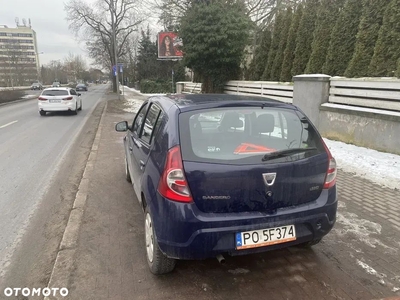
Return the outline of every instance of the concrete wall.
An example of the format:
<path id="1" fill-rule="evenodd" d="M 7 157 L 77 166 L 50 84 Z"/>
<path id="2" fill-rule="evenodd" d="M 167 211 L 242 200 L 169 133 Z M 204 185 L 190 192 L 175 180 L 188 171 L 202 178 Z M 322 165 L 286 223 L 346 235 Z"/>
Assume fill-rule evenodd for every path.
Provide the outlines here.
<path id="1" fill-rule="evenodd" d="M 319 116 L 319 131 L 321 135 L 327 138 L 344 142 L 385 152 L 400 154 L 400 113 L 392 112 L 388 114 L 383 113 L 378 110 L 370 109 L 371 110 L 350 109 L 345 107 L 337 107 L 321 106 L 321 110 Z"/>

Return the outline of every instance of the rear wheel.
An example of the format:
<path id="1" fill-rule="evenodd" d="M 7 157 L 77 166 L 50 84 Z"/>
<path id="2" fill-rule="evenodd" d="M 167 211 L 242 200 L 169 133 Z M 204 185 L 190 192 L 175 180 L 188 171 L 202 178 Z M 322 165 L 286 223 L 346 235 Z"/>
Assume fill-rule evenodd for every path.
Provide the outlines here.
<path id="1" fill-rule="evenodd" d="M 78 111 L 78 105 L 76 104 L 75 110 L 71 113 L 75 114 L 73 115 L 77 115 Z"/>
<path id="2" fill-rule="evenodd" d="M 80 102 L 79 112 L 80 111 L 82 110 L 82 102 Z"/>
<path id="3" fill-rule="evenodd" d="M 171 272 L 174 268 L 176 264 L 176 260 L 169 258 L 162 253 L 158 245 L 157 239 L 155 235 L 151 216 L 148 207 L 147 207 L 145 211 L 145 235 L 146 255 L 148 264 L 152 273 L 158 275 L 165 274 Z"/>
<path id="4" fill-rule="evenodd" d="M 40 116 L 45 116 L 46 114 L 46 112 L 44 111 L 39 111 Z"/>

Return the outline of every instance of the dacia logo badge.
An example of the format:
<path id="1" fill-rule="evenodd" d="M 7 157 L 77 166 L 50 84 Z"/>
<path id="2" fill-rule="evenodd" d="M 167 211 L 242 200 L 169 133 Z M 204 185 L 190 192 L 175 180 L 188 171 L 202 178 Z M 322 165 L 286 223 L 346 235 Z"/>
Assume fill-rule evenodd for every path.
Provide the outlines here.
<path id="1" fill-rule="evenodd" d="M 264 182 L 267 186 L 272 186 L 274 184 L 276 177 L 276 173 L 264 173 L 262 174 Z"/>

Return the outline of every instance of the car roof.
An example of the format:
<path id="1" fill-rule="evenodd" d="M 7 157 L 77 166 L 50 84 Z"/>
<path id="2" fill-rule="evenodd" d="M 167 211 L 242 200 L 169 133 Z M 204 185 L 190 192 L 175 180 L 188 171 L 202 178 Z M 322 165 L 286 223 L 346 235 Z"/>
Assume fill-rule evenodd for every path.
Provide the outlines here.
<path id="1" fill-rule="evenodd" d="M 169 107 L 173 105 L 177 106 L 182 112 L 187 111 L 208 108 L 224 107 L 245 105 L 254 106 L 281 107 L 293 109 L 298 109 L 291 104 L 272 99 L 266 97 L 241 95 L 221 94 L 177 94 L 175 95 L 157 96 L 153 96 L 148 99 L 158 102 L 164 106 Z"/>
<path id="2" fill-rule="evenodd" d="M 52 88 L 47 88 L 42 91 L 53 90 L 66 90 L 68 91 L 72 89 L 68 87 L 50 87 Z"/>

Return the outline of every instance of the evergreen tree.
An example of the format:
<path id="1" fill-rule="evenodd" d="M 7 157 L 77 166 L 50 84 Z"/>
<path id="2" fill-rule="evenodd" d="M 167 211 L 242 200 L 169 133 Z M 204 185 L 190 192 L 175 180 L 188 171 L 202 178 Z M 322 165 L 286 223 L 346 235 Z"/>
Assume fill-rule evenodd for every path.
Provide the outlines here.
<path id="1" fill-rule="evenodd" d="M 292 81 L 293 74 L 291 72 L 294 58 L 294 54 L 296 46 L 296 40 L 298 29 L 303 12 L 303 5 L 299 4 L 295 11 L 291 25 L 289 31 L 285 50 L 284 51 L 284 57 L 280 77 L 280 81 L 285 82 Z"/>
<path id="2" fill-rule="evenodd" d="M 323 0 L 318 10 L 317 15 L 316 28 L 315 28 L 311 55 L 306 68 L 305 73 L 322 73 L 322 68 L 325 62 L 328 48 L 329 48 L 330 39 L 333 26 L 339 14 L 339 10 L 343 4 L 344 0 Z"/>
<path id="3" fill-rule="evenodd" d="M 239 78 L 240 72 L 240 66 L 244 52 L 245 47 L 248 43 L 249 31 L 251 20 L 246 14 L 246 7 L 242 1 L 235 1 L 216 0 L 212 1 L 195 1 L 185 13 L 181 20 L 180 29 L 179 34 L 183 41 L 184 63 L 195 72 L 202 83 L 202 92 L 209 93 L 222 92 L 226 81 Z"/>
<path id="4" fill-rule="evenodd" d="M 282 33 L 283 32 L 284 16 L 284 11 L 280 11 L 277 15 L 274 25 L 274 26 L 271 45 L 268 55 L 267 66 L 266 64 L 264 72 L 262 76 L 262 80 L 271 80 L 272 76 L 272 70 L 275 58 L 278 51 Z"/>
<path id="5" fill-rule="evenodd" d="M 299 25 L 298 34 L 297 33 L 295 55 L 292 68 L 292 75 L 298 75 L 304 73 L 306 67 L 311 53 L 311 47 L 313 39 L 313 34 L 315 27 L 317 11 L 319 4 L 320 0 L 307 0 L 305 6 L 303 15 Z"/>
<path id="6" fill-rule="evenodd" d="M 261 80 L 265 67 L 267 64 L 268 59 L 268 55 L 271 44 L 271 37 L 272 35 L 270 30 L 268 29 L 264 29 L 261 34 L 261 41 L 260 45 L 257 45 L 255 51 L 252 62 L 250 68 L 250 72 L 249 79 L 253 81 L 256 81 Z"/>
<path id="7" fill-rule="evenodd" d="M 141 39 L 139 43 L 138 51 L 137 64 L 138 80 L 147 79 L 155 79 L 158 77 L 157 49 L 156 43 L 151 41 L 151 34 L 148 26 L 147 31 L 141 31 Z"/>
<path id="8" fill-rule="evenodd" d="M 293 11 L 289 6 L 289 9 L 288 7 L 284 16 L 282 27 L 280 35 L 280 39 L 278 48 L 274 61 L 272 68 L 271 75 L 271 80 L 275 81 L 279 81 L 280 79 L 280 73 L 281 73 L 284 56 L 284 52 L 286 47 L 288 36 L 289 31 L 291 24 L 293 15 Z"/>
<path id="9" fill-rule="evenodd" d="M 368 68 L 374 53 L 374 48 L 378 38 L 379 30 L 382 25 L 384 12 L 391 0 L 365 0 L 364 6 L 358 31 L 357 36 L 354 53 L 352 58 L 346 70 L 345 75 L 347 77 L 360 77 L 369 76 Z"/>
<path id="10" fill-rule="evenodd" d="M 385 11 L 383 19 L 383 23 L 379 31 L 378 39 L 376 43 L 373 56 L 369 68 L 370 75 L 375 76 L 394 76 L 394 72 L 396 71 L 398 59 L 400 58 L 400 0 L 391 0 Z"/>
<path id="11" fill-rule="evenodd" d="M 357 0 L 347 0 L 345 5 L 340 14 L 332 31 L 327 57 L 323 69 L 323 73 L 333 76 L 342 76 L 344 73 L 353 55 L 356 38 L 360 21 L 360 17 L 363 5 L 363 1 Z"/>

